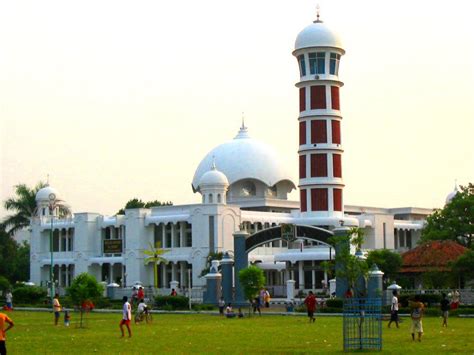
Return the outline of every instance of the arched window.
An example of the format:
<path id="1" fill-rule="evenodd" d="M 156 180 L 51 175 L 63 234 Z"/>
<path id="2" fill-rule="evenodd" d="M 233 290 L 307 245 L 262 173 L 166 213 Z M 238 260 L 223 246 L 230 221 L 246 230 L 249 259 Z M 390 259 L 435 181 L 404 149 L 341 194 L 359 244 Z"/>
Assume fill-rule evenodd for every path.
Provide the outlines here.
<path id="1" fill-rule="evenodd" d="M 221 199 L 221 194 L 218 194 L 217 197 L 217 203 L 221 203 L 222 202 Z"/>
<path id="2" fill-rule="evenodd" d="M 240 195 L 241 197 L 254 196 L 256 195 L 256 187 L 254 183 L 250 181 L 245 181 L 242 185 L 241 192 L 240 190 Z"/>
<path id="3" fill-rule="evenodd" d="M 209 203 L 213 203 L 213 195 L 211 194 L 209 194 Z"/>

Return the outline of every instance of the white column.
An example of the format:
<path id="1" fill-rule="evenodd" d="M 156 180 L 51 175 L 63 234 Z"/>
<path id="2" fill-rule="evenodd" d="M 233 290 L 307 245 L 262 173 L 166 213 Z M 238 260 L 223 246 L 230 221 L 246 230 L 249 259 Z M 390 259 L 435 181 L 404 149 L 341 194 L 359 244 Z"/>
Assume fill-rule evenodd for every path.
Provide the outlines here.
<path id="1" fill-rule="evenodd" d="M 65 238 L 66 238 L 65 243 L 65 250 L 63 250 L 67 252 L 69 249 L 69 229 L 66 229 Z"/>
<path id="2" fill-rule="evenodd" d="M 164 263 L 162 263 L 161 274 L 162 274 L 161 277 L 163 288 L 167 288 L 166 271 L 167 265 Z"/>
<path id="3" fill-rule="evenodd" d="M 299 289 L 302 290 L 304 289 L 304 280 L 303 265 L 303 261 L 298 261 L 298 265 L 299 279 Z"/>
<path id="4" fill-rule="evenodd" d="M 113 283 L 114 282 L 113 269 L 113 265 L 115 264 L 111 263 L 109 265 L 109 283 Z"/>
<path id="5" fill-rule="evenodd" d="M 66 273 L 65 277 L 66 285 L 64 286 L 69 286 L 69 265 L 66 265 Z M 67 251 L 67 248 L 66 249 Z"/>
<path id="6" fill-rule="evenodd" d="M 185 222 L 181 222 L 179 223 L 180 227 L 180 243 L 181 247 L 184 247 L 185 245 L 185 232 L 186 234 L 185 226 Z"/>
<path id="7" fill-rule="evenodd" d="M 179 261 L 180 271 L 180 283 L 181 287 L 185 287 L 187 284 L 185 282 L 185 277 L 186 271 L 185 264 L 187 264 L 183 261 L 181 261 L 180 263 Z"/>
<path id="8" fill-rule="evenodd" d="M 173 222 L 171 225 L 171 248 L 174 248 L 175 246 L 175 236 L 176 228 L 175 228 L 176 226 Z"/>
<path id="9" fill-rule="evenodd" d="M 312 273 L 311 271 L 312 277 L 312 288 L 314 291 L 316 284 L 316 271 L 314 270 L 315 264 L 314 259 L 312 262 Z"/>
<path id="10" fill-rule="evenodd" d="M 171 263 L 172 273 L 171 272 L 172 280 L 170 281 L 177 281 L 176 278 L 177 278 L 176 271 L 177 271 L 176 268 L 176 263 Z"/>

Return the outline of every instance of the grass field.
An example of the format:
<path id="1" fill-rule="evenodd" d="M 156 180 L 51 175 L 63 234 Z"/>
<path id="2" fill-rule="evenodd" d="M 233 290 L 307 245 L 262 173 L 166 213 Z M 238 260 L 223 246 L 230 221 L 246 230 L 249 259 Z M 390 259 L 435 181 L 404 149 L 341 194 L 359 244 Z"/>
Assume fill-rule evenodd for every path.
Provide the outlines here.
<path id="1" fill-rule="evenodd" d="M 254 316 L 241 319 L 227 319 L 214 315 L 154 314 L 153 324 L 132 325 L 133 338 L 120 338 L 119 323 L 122 314 L 93 313 L 87 317 L 85 329 L 76 328 L 78 315 L 74 314 L 70 327 L 65 327 L 62 322 L 55 328 L 52 313 L 15 311 L 9 314 L 15 322 L 15 327 L 7 334 L 7 347 L 10 354 L 42 354 L 46 353 L 65 354 L 81 354 L 98 353 L 102 354 L 133 353 L 279 353 L 311 352 L 328 353 L 342 352 L 342 317 L 318 317 L 315 324 L 309 324 L 306 317 L 298 316 Z M 399 329 L 393 328 L 387 330 L 387 322 L 383 326 L 383 351 L 389 353 L 422 353 L 432 355 L 442 353 L 461 353 L 474 354 L 474 319 L 449 318 L 449 328 L 441 328 L 441 318 L 427 317 L 423 320 L 425 333 L 421 343 L 412 341 L 409 330 L 410 320 L 405 318 Z"/>

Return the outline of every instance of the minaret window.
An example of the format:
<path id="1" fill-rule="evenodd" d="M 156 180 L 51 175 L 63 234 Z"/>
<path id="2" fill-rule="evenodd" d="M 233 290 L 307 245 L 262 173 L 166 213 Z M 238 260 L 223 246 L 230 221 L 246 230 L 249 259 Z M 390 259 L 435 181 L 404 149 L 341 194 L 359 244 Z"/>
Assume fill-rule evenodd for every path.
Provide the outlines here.
<path id="1" fill-rule="evenodd" d="M 326 120 L 312 120 L 311 123 L 311 142 L 312 144 L 319 143 L 327 143 L 327 133 Z"/>
<path id="2" fill-rule="evenodd" d="M 326 88 L 323 84 L 318 86 L 311 86 L 310 90 L 311 98 L 311 109 L 326 109 Z"/>
<path id="3" fill-rule="evenodd" d="M 221 203 L 221 194 L 218 194 L 217 197 L 217 203 Z"/>
<path id="4" fill-rule="evenodd" d="M 311 177 L 326 177 L 328 176 L 327 167 L 327 154 L 311 154 Z"/>
<path id="5" fill-rule="evenodd" d="M 305 76 L 306 74 L 305 60 L 304 55 L 300 55 L 298 56 L 298 60 L 300 71 L 300 76 Z"/>
<path id="6" fill-rule="evenodd" d="M 312 211 L 327 211 L 328 209 L 328 189 L 324 188 L 314 188 L 316 189 L 311 189 L 311 206 Z"/>
<path id="7" fill-rule="evenodd" d="M 330 56 L 330 74 L 333 75 L 338 75 L 339 62 L 340 60 L 341 55 L 336 53 L 331 53 Z"/>
<path id="8" fill-rule="evenodd" d="M 306 89 L 307 88 L 303 87 L 299 89 L 299 104 L 300 112 L 305 111 L 306 109 Z"/>
<path id="9" fill-rule="evenodd" d="M 213 203 L 213 195 L 211 194 L 209 194 L 209 203 Z"/>
<path id="10" fill-rule="evenodd" d="M 342 177 L 341 156 L 341 154 L 334 154 L 332 155 L 333 159 L 333 177 L 343 178 Z"/>
<path id="11" fill-rule="evenodd" d="M 302 145 L 306 144 L 306 123 L 305 121 L 301 121 L 299 124 L 299 144 Z"/>
<path id="12" fill-rule="evenodd" d="M 332 120 L 331 122 L 332 128 L 332 143 L 335 144 L 341 144 L 340 125 L 340 121 L 336 120 Z"/>
<path id="13" fill-rule="evenodd" d="M 331 105 L 333 110 L 340 110 L 339 90 L 339 87 L 335 86 L 331 86 Z"/>
<path id="14" fill-rule="evenodd" d="M 309 53 L 310 74 L 325 74 L 325 52 L 318 52 L 316 53 Z"/>
<path id="15" fill-rule="evenodd" d="M 300 198 L 301 212 L 306 212 L 307 210 L 307 204 L 306 191 L 305 189 L 301 189 L 300 192 Z"/>
<path id="16" fill-rule="evenodd" d="M 301 179 L 306 178 L 306 155 L 300 155 L 299 158 L 299 178 Z"/>
<path id="17" fill-rule="evenodd" d="M 334 211 L 342 211 L 342 189 L 333 188 L 333 195 Z"/>

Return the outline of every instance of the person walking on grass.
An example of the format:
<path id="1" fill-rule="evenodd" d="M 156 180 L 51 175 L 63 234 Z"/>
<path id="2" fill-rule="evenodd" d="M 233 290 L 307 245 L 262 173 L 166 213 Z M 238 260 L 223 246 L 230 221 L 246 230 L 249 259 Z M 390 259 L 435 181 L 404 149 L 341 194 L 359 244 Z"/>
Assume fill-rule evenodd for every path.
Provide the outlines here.
<path id="1" fill-rule="evenodd" d="M 411 317 L 412 321 L 411 330 L 412 339 L 414 342 L 415 338 L 415 333 L 419 334 L 418 335 L 418 341 L 422 342 L 421 341 L 421 339 L 423 332 L 422 319 L 424 312 L 424 306 L 420 299 L 419 295 L 415 295 L 414 302 L 413 300 L 410 304 L 411 312 Z"/>
<path id="2" fill-rule="evenodd" d="M 13 296 L 11 292 L 11 290 L 7 290 L 5 296 L 7 310 L 13 310 L 12 300 Z"/>
<path id="3" fill-rule="evenodd" d="M 55 327 L 56 325 L 57 327 L 60 316 L 61 309 L 61 305 L 59 301 L 59 295 L 60 294 L 56 293 L 53 300 L 53 309 L 55 320 Z"/>
<path id="4" fill-rule="evenodd" d="M 7 354 L 6 343 L 6 332 L 11 329 L 14 325 L 13 321 L 6 315 L 2 313 L 0 313 L 0 355 L 5 355 Z M 9 324 L 8 325 L 5 329 L 5 324 Z"/>
<path id="5" fill-rule="evenodd" d="M 392 322 L 395 322 L 397 328 L 399 328 L 399 322 L 398 315 L 399 305 L 397 295 L 397 291 L 395 290 L 393 290 L 393 294 L 391 306 L 391 316 L 390 320 L 388 324 L 388 328 L 390 328 Z"/>
<path id="6" fill-rule="evenodd" d="M 444 292 L 442 295 L 442 299 L 440 303 L 441 312 L 442 312 L 443 321 L 442 325 L 443 327 L 447 327 L 447 321 L 449 314 L 450 306 L 450 302 L 448 299 L 446 294 Z"/>
<path id="7" fill-rule="evenodd" d="M 127 328 L 129 337 L 133 336 L 132 335 L 130 327 L 131 315 L 131 306 L 129 302 L 128 301 L 128 297 L 124 295 L 123 300 L 123 314 L 122 319 L 120 323 L 121 337 L 124 337 L 124 331 L 123 326 L 125 325 Z"/>
<path id="8" fill-rule="evenodd" d="M 314 312 L 316 311 L 316 298 L 312 291 L 309 291 L 309 293 L 307 297 L 305 298 L 304 302 L 306 306 L 307 310 L 307 314 L 309 318 L 309 322 L 315 322 Z"/>

